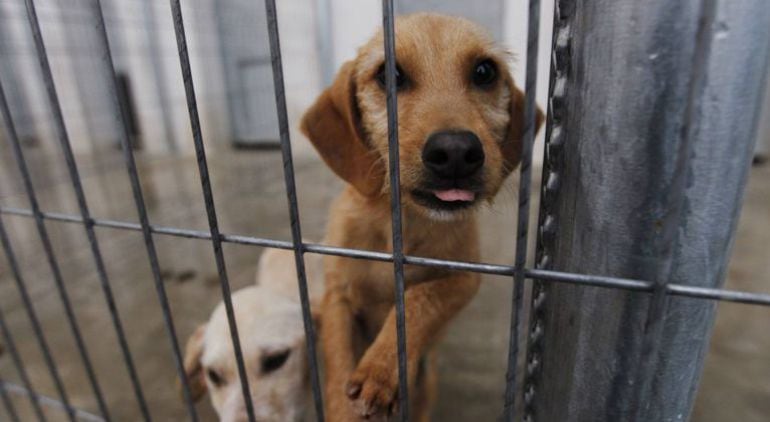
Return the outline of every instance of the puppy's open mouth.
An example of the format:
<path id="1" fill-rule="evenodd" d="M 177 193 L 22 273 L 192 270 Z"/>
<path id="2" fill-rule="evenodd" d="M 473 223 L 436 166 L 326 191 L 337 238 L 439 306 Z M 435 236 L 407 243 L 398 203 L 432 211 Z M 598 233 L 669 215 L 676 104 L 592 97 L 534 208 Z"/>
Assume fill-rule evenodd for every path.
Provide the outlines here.
<path id="1" fill-rule="evenodd" d="M 415 190 L 411 191 L 412 196 L 416 202 L 428 208 L 439 210 L 452 211 L 464 209 L 471 207 L 476 203 L 478 197 L 478 193 L 470 190 L 460 189 L 446 189 L 444 190 Z"/>

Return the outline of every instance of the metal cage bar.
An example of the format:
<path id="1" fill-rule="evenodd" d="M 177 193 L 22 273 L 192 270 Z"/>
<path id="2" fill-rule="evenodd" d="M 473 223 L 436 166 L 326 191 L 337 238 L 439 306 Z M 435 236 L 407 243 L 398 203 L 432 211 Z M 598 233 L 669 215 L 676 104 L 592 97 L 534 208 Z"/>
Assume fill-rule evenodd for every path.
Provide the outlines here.
<path id="1" fill-rule="evenodd" d="M 517 228 L 516 233 L 515 268 L 511 315 L 510 332 L 506 380 L 506 387 L 504 395 L 503 420 L 514 422 L 516 414 L 515 406 L 517 382 L 517 370 L 519 351 L 519 340 L 522 321 L 524 288 L 527 258 L 528 254 L 528 235 L 531 193 L 532 160 L 534 139 L 537 126 L 537 107 L 536 103 L 537 61 L 539 42 L 540 10 L 540 0 L 530 0 L 528 7 L 528 28 L 526 58 L 525 103 L 523 112 L 524 131 L 522 141 L 522 149 L 518 198 Z"/>
<path id="2" fill-rule="evenodd" d="M 0 388 L 0 400 L 2 400 L 5 409 L 8 416 L 12 422 L 20 422 L 20 419 L 16 410 L 15 406 L 12 401 L 7 392 L 1 385 Z M 0 384 L 4 383 L 1 377 L 0 379 Z"/>
<path id="3" fill-rule="evenodd" d="M 54 124 L 66 162 L 71 183 L 73 187 L 85 230 L 96 267 L 99 280 L 109 311 L 113 327 L 117 335 L 119 344 L 137 402 L 145 421 L 151 420 L 147 405 L 131 354 L 117 307 L 94 229 L 79 173 L 71 146 L 48 58 L 35 7 L 33 0 L 25 0 L 27 14 L 42 75 L 50 108 L 53 115 Z"/>
<path id="4" fill-rule="evenodd" d="M 536 238 L 535 267 L 534 271 L 548 272 L 552 266 L 552 243 L 558 223 L 553 216 L 553 203 L 561 184 L 560 164 L 566 136 L 562 127 L 564 114 L 562 98 L 566 79 L 569 75 L 566 68 L 570 54 L 568 15 L 569 11 L 562 2 L 556 1 L 552 12 L 553 17 L 547 110 L 546 115 L 544 155 L 541 177 L 540 198 L 540 208 L 538 214 L 538 228 Z M 533 422 L 535 397 L 542 368 L 542 354 L 545 344 L 543 329 L 548 294 L 548 290 L 551 286 L 542 279 L 535 278 L 532 287 L 527 338 L 526 369 L 522 391 L 524 396 L 522 416 L 523 422 Z M 630 283 L 625 288 L 631 289 L 634 285 Z"/>
<path id="5" fill-rule="evenodd" d="M 27 390 L 32 392 L 32 385 L 22 359 L 17 350 L 13 336 L 7 326 L 2 310 L 0 310 L 0 331 L 2 334 L 19 377 Z M 47 420 L 42 410 L 38 396 L 29 396 L 30 403 L 39 422 L 44 422 Z"/>
<path id="6" fill-rule="evenodd" d="M 102 422 L 106 421 L 102 417 L 75 407 L 66 408 L 62 403 L 57 400 L 42 394 L 36 392 L 28 388 L 12 383 L 6 382 L 0 379 L 0 390 L 8 392 L 17 395 L 27 396 L 32 400 L 34 400 L 51 408 L 58 409 L 65 412 L 74 414 L 78 421 L 95 422 Z"/>
<path id="7" fill-rule="evenodd" d="M 72 307 L 69 295 L 64 285 L 62 274 L 51 243 L 43 218 L 35 190 L 18 137 L 13 120 L 1 82 L 0 83 L 0 112 L 5 120 L 6 132 L 16 162 L 23 180 L 25 190 L 35 221 L 36 227 L 59 297 L 64 309 L 67 322 L 75 340 L 76 346 L 98 405 L 106 420 L 110 420 L 109 413 L 90 358 Z M 20 282 L 21 274 L 19 270 L 17 282 Z M 25 285 L 22 281 L 20 286 Z M 7 246 L 10 248 L 10 241 Z"/>
<path id="8" fill-rule="evenodd" d="M 588 286 L 642 292 L 652 292 L 653 282 L 638 279 L 584 274 L 541 269 L 525 269 L 525 277 L 544 282 Z M 674 296 L 711 300 L 725 301 L 763 306 L 770 306 L 770 294 L 703 287 L 681 285 L 672 283 L 666 286 L 666 294 Z M 407 264 L 514 277 L 515 267 L 505 265 L 447 260 L 405 255 L 403 260 Z M 304 252 L 386 262 L 393 262 L 393 255 L 388 253 L 338 247 L 304 242 Z M 221 242 L 293 250 L 293 242 L 240 235 L 220 234 Z M 211 240 L 211 232 L 163 226 L 149 225 L 153 233 L 177 237 L 207 240 Z M 94 226 L 122 230 L 141 231 L 141 224 L 105 219 L 92 219 Z M 82 223 L 82 217 L 72 215 L 46 212 L 41 214 L 44 219 L 68 223 Z M 0 206 L 0 214 L 13 215 L 23 217 L 32 217 L 32 211 L 17 208 Z"/>
<path id="9" fill-rule="evenodd" d="M 398 369 L 399 382 L 398 393 L 400 420 L 408 422 L 409 414 L 408 383 L 407 379 L 406 332 L 404 287 L 404 265 L 405 261 L 403 250 L 401 201 L 400 186 L 397 95 L 395 37 L 393 0 L 382 0 L 384 41 L 388 135 L 388 149 L 391 196 L 391 218 L 393 251 L 392 258 L 394 266 Z"/>
<path id="10" fill-rule="evenodd" d="M 278 118 L 285 185 L 286 189 L 292 236 L 292 248 L 294 252 L 302 312 L 306 341 L 306 345 L 311 374 L 311 383 L 317 420 L 324 422 L 324 414 L 322 394 L 316 351 L 316 338 L 311 311 L 304 261 L 304 247 L 302 238 L 294 171 L 286 103 L 277 14 L 275 0 L 265 1 L 276 106 Z"/>
<path id="11" fill-rule="evenodd" d="M 685 369 L 665 364 L 664 355 L 681 364 L 681 352 L 659 340 L 665 335 L 678 336 L 683 317 L 667 313 L 667 304 L 677 297 L 729 301 L 770 307 L 770 294 L 723 290 L 721 285 L 745 176 L 752 126 L 748 118 L 704 122 L 705 108 L 714 115 L 724 114 L 724 104 L 701 104 L 708 94 L 735 102 L 738 95 L 753 98 L 746 88 L 760 77 L 759 69 L 767 63 L 769 36 L 755 43 L 761 53 L 752 58 L 732 44 L 746 41 L 746 27 L 755 29 L 770 20 L 770 13 L 757 2 L 756 14 L 745 4 L 729 17 L 715 0 L 703 0 L 704 8 L 658 0 L 644 10 L 633 0 L 598 0 L 596 4 L 577 0 L 556 0 L 548 120 L 535 269 L 526 268 L 532 152 L 535 132 L 535 92 L 540 0 L 530 0 L 522 157 L 517 224 L 516 256 L 513 266 L 423 258 L 404 255 L 400 193 L 394 13 L 392 0 L 382 1 L 388 122 L 388 141 L 393 253 L 387 253 L 303 243 L 291 151 L 275 0 L 266 0 L 273 76 L 292 234 L 291 242 L 220 233 L 211 187 L 179 0 L 170 2 L 189 115 L 210 231 L 150 225 L 124 121 L 118 115 L 123 151 L 140 223 L 91 218 L 70 144 L 32 0 L 25 0 L 50 105 L 80 210 L 80 216 L 40 211 L 16 135 L 10 136 L 32 209 L 0 207 L 0 215 L 34 217 L 82 358 L 104 417 L 110 419 L 67 297 L 45 227 L 44 220 L 81 224 L 85 227 L 99 277 L 143 418 L 151 420 L 116 309 L 94 228 L 101 227 L 142 232 L 179 376 L 187 387 L 172 316 L 161 277 L 152 234 L 207 240 L 212 243 L 246 408 L 251 422 L 255 416 L 233 309 L 222 244 L 229 243 L 294 250 L 316 413 L 323 421 L 323 406 L 303 258 L 306 252 L 388 262 L 394 265 L 400 420 L 409 420 L 407 375 L 404 264 L 510 276 L 514 282 L 503 419 L 514 420 L 523 293 L 526 279 L 534 279 L 524 394 L 524 421 L 558 419 L 563 415 L 614 416 L 633 413 L 637 420 L 651 420 L 674 411 L 684 414 L 689 410 L 713 313 L 713 303 L 680 304 L 686 315 L 699 315 L 696 339 L 691 334 L 683 340 L 699 348 L 695 364 Z M 617 133 L 601 132 L 592 116 L 568 114 L 567 110 L 590 110 L 580 105 L 589 98 L 605 102 L 616 126 L 633 115 L 630 126 L 639 130 L 635 117 L 660 119 L 660 127 L 646 125 L 665 142 L 645 152 L 644 164 L 664 163 L 659 174 L 643 168 L 655 183 L 643 185 L 653 202 L 643 204 L 652 216 L 639 218 L 639 225 L 652 228 L 633 240 L 650 247 L 641 251 L 626 245 L 607 269 L 589 246 L 604 247 L 600 238 L 575 240 L 574 232 L 556 233 L 560 215 L 576 215 L 575 227 L 594 223 L 591 212 L 605 213 L 607 204 L 600 201 L 592 207 L 574 208 L 588 202 L 575 195 L 596 193 L 574 186 L 579 177 L 596 177 L 580 168 L 588 162 L 609 172 L 620 170 L 609 161 L 585 155 L 596 150 L 595 142 L 614 143 L 626 141 Z M 610 94 L 617 94 L 612 77 L 605 93 L 586 92 L 585 80 L 567 78 L 572 72 L 599 78 L 605 52 L 594 43 L 608 42 L 601 24 L 591 40 L 585 26 L 601 20 L 613 13 L 634 17 L 633 23 L 658 30 L 639 71 L 671 75 L 671 81 L 639 98 L 661 95 L 663 108 L 674 116 L 644 114 L 633 108 L 650 104 L 615 104 Z M 593 374 L 589 363 L 582 361 L 576 335 L 607 338 L 608 329 L 631 326 L 640 320 L 646 323 L 633 340 L 618 335 L 612 349 L 598 350 L 620 363 L 613 379 L 591 378 L 600 386 L 590 393 L 562 382 L 557 370 L 572 363 L 581 374 Z M 731 224 L 720 232 L 703 227 L 687 206 L 710 192 L 690 174 L 707 175 L 718 170 L 700 166 L 704 157 L 731 133 L 736 131 L 741 160 L 715 159 L 718 169 L 730 180 L 718 190 L 726 199 L 719 210 Z M 45 419 L 39 404 L 44 403 L 63 409 L 72 418 L 103 419 L 72 407 L 61 387 L 62 402 L 35 393 L 0 312 L 0 325 L 24 387 L 0 380 L 1 397 L 12 418 L 15 414 L 6 391 L 28 395 L 40 420 Z M 706 270 L 685 266 L 681 260 L 698 258 L 698 254 L 682 245 L 694 241 L 691 233 L 679 231 L 686 225 L 710 235 L 706 248 L 720 258 Z M 556 338 L 570 318 L 590 318 L 600 314 L 606 326 Z M 104 61 L 115 76 L 101 5 L 97 0 L 97 28 L 104 44 Z M 631 201 L 628 193 L 612 191 L 629 182 L 617 177 L 598 189 Z M 747 74 L 733 94 L 725 91 L 727 77 L 737 74 L 736 65 Z M 0 217 L 0 235 L 13 270 L 17 267 Z M 628 365 L 643 353 L 653 357 L 632 372 Z M 614 51 L 630 54 L 632 43 L 620 39 Z M 190 419 L 197 420 L 188 388 L 184 388 Z M 11 115 L 0 87 L 4 117 L 12 131 Z M 671 387 L 671 377 L 684 375 L 688 381 Z M 28 312 L 35 315 L 28 296 L 21 294 Z M 591 273 L 631 274 L 625 277 L 598 276 Z M 755 108 L 743 107 L 743 116 L 754 116 Z M 36 334 L 42 340 L 42 330 L 31 316 Z M 587 300 L 598 299 L 598 306 L 580 306 Z M 674 49 L 670 39 L 688 38 Z M 621 323 L 612 327 L 612 316 L 622 315 Z M 574 351 L 565 364 L 563 348 Z M 589 255 L 575 258 L 580 245 Z M 714 23 L 729 22 L 727 33 Z M 716 62 L 729 62 L 734 67 L 715 66 Z M 646 82 L 645 73 L 631 84 Z M 719 134 L 706 140 L 707 129 Z M 49 358 L 49 373 L 58 378 Z M 632 177 L 639 176 L 638 168 L 631 168 Z M 25 291 L 19 274 L 20 291 Z"/>
<path id="12" fill-rule="evenodd" d="M 164 324 L 171 348 L 174 362 L 182 388 L 182 393 L 190 419 L 194 422 L 198 420 L 182 356 L 170 306 L 165 287 L 161 274 L 159 262 L 154 242 L 150 228 L 148 214 L 131 144 L 131 139 L 125 113 L 121 113 L 115 117 L 119 133 L 120 143 L 123 153 L 140 224 L 155 287 L 163 317 Z M 93 4 L 97 30 L 103 51 L 102 58 L 109 72 L 112 92 L 111 96 L 116 102 L 116 108 L 120 113 L 121 107 L 118 103 L 118 84 L 115 67 L 112 58 L 109 40 L 106 30 L 103 9 L 100 0 L 95 0 Z"/>
<path id="13" fill-rule="evenodd" d="M 231 296 L 231 292 L 226 267 L 211 186 L 197 105 L 197 101 L 193 83 L 181 6 L 179 0 L 170 0 L 171 10 L 181 69 L 194 144 L 210 233 L 224 303 L 236 360 L 238 372 L 247 413 L 250 422 L 255 422 L 255 415 L 240 341 Z"/>
<path id="14" fill-rule="evenodd" d="M 650 281 L 645 296 L 622 291 L 551 284 L 531 334 L 547 344 L 538 351 L 539 374 L 533 382 L 529 420 L 686 420 L 690 414 L 714 316 L 714 303 L 675 299 L 675 293 L 717 292 L 723 282 L 749 166 L 759 101 L 770 49 L 770 10 L 764 1 L 728 2 L 670 2 L 663 0 L 641 3 L 630 0 L 558 0 L 555 21 L 551 106 L 557 124 L 549 142 L 559 145 L 547 158 L 546 168 L 554 169 L 562 182 L 557 194 L 548 193 L 542 227 L 569 219 L 570 224 L 559 224 L 558 232 L 545 235 L 550 268 L 569 273 L 603 273 Z M 616 72 L 618 62 L 628 66 L 629 72 Z"/>

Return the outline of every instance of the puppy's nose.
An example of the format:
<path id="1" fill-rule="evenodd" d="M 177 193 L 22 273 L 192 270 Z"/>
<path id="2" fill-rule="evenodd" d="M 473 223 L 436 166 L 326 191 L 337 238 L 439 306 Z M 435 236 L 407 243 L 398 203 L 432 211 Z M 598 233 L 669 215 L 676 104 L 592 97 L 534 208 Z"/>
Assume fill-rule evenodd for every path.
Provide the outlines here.
<path id="1" fill-rule="evenodd" d="M 485 157 L 482 145 L 479 139 L 472 131 L 442 131 L 431 134 L 422 150 L 422 160 L 425 166 L 436 175 L 443 178 L 462 178 L 472 175 L 483 165 Z"/>

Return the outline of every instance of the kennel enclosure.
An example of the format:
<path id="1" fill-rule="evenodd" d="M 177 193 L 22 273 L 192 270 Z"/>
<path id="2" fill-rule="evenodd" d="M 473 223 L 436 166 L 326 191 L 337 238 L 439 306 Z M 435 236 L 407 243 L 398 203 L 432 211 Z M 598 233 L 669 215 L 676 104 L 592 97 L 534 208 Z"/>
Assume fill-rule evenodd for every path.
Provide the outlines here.
<path id="1" fill-rule="evenodd" d="M 186 385 L 178 339 L 154 244 L 156 235 L 210 240 L 229 321 L 244 396 L 250 395 L 232 307 L 223 243 L 291 249 L 295 252 L 316 413 L 323 420 L 323 401 L 303 261 L 305 252 L 393 262 L 398 322 L 401 420 L 408 420 L 403 268 L 405 264 L 437 267 L 509 276 L 514 284 L 506 392 L 501 411 L 505 420 L 548 421 L 573 420 L 686 420 L 690 414 L 714 316 L 715 299 L 770 307 L 770 295 L 721 289 L 750 162 L 770 50 L 770 7 L 761 0 L 637 1 L 627 0 L 556 0 L 554 26 L 544 162 L 534 268 L 527 266 L 535 111 L 535 88 L 540 1 L 529 0 L 525 119 L 517 221 L 508 232 L 517 239 L 516 260 L 510 265 L 458 262 L 403 255 L 400 220 L 394 8 L 392 0 L 382 0 L 385 40 L 393 230 L 393 254 L 303 243 L 294 175 L 275 0 L 265 0 L 271 66 L 292 235 L 291 242 L 220 232 L 200 124 L 180 0 L 170 0 L 181 69 L 209 230 L 201 231 L 151 224 L 134 156 L 128 123 L 118 111 L 113 117 L 122 130 L 120 139 L 139 222 L 110 220 L 91 215 L 69 139 L 33 0 L 24 1 L 69 178 L 77 197 L 78 214 L 43 211 L 38 203 L 22 146 L 14 129 L 14 116 L 0 84 L 0 108 L 7 138 L 31 204 L 28 210 L 0 205 L 0 233 L 5 254 L 44 356 L 52 354 L 39 323 L 3 223 L 3 214 L 33 218 L 89 382 L 98 403 L 98 415 L 73 407 L 61 382 L 56 382 L 56 398 L 41 397 L 30 382 L 0 313 L 2 335 L 23 385 L 0 381 L 0 396 L 11 420 L 19 420 L 9 395 L 28 394 L 39 420 L 45 419 L 41 406 L 59 406 L 71 420 L 112 420 L 69 299 L 48 234 L 48 224 L 80 224 L 84 227 L 122 353 L 120 357 L 133 384 L 133 397 L 145 421 L 151 419 L 114 296 L 95 231 L 101 227 L 141 232 L 172 350 L 169 362 L 176 365 L 182 384 Z M 100 3 L 93 1 L 104 68 L 115 77 L 111 97 L 117 101 L 118 83 Z M 533 283 L 530 312 L 525 316 L 525 283 Z M 184 390 L 190 420 L 198 418 L 188 390 Z M 53 380 L 61 378 L 52 358 L 45 361 Z M 246 400 L 249 419 L 255 420 L 250 400 Z"/>

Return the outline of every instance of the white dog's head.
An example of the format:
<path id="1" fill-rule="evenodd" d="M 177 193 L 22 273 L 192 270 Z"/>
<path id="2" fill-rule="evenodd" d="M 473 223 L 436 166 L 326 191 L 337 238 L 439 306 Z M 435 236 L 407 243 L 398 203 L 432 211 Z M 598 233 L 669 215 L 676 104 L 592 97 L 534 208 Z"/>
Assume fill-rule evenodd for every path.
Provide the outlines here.
<path id="1" fill-rule="evenodd" d="M 308 399 L 309 384 L 305 342 L 301 309 L 298 303 L 265 287 L 251 286 L 240 290 L 232 295 L 233 306 L 256 418 L 261 421 L 297 421 L 301 419 Z M 224 304 L 220 303 L 206 324 L 200 326 L 188 340 L 184 364 L 194 400 L 198 400 L 208 391 L 221 421 L 247 421 L 247 415 L 235 358 Z"/>

